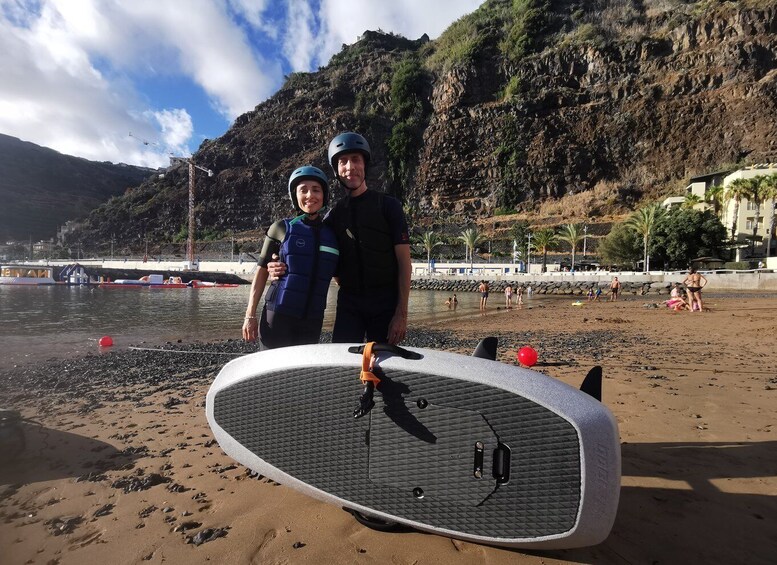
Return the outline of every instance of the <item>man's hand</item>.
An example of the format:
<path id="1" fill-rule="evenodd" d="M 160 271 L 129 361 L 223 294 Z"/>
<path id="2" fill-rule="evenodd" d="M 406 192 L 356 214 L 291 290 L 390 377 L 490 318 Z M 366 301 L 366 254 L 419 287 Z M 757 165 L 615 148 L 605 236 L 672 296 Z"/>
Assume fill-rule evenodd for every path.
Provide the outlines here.
<path id="1" fill-rule="evenodd" d="M 285 263 L 279 261 L 279 257 L 277 254 L 273 254 L 272 257 L 273 261 L 269 262 L 267 266 L 267 269 L 269 273 L 269 278 L 272 282 L 272 280 L 278 280 L 286 274 L 287 267 Z"/>
<path id="2" fill-rule="evenodd" d="M 395 313 L 389 325 L 388 332 L 388 342 L 393 345 L 397 345 L 406 337 L 407 323 L 407 316 L 399 313 Z"/>

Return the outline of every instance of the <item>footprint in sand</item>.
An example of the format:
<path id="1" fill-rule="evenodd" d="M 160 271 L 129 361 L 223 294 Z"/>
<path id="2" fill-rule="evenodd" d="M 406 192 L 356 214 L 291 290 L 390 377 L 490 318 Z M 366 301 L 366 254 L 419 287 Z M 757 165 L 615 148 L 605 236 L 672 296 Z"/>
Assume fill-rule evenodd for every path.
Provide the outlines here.
<path id="1" fill-rule="evenodd" d="M 259 545 L 255 551 L 251 556 L 250 562 L 259 564 L 265 562 L 261 557 L 262 551 L 267 547 L 269 543 L 277 537 L 278 533 L 276 529 L 269 529 L 265 534 L 262 540 Z"/>

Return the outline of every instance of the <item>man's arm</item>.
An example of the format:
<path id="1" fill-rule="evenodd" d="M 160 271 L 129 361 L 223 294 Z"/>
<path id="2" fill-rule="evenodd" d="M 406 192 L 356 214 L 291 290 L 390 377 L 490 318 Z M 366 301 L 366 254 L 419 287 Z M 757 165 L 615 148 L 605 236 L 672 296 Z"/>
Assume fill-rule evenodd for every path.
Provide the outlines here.
<path id="1" fill-rule="evenodd" d="M 388 334 L 389 343 L 397 345 L 406 337 L 408 314 L 408 304 L 409 298 L 412 266 L 411 265 L 410 246 L 407 244 L 396 244 L 394 249 L 398 265 L 398 299 L 396 309 L 393 317 L 389 325 Z"/>

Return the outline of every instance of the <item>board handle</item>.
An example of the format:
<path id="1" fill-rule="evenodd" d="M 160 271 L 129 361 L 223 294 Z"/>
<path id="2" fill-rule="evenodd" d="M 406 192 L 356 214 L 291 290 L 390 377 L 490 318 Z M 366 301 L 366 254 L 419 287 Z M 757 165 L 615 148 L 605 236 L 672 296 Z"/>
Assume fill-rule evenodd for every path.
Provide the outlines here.
<path id="1" fill-rule="evenodd" d="M 419 360 L 423 358 L 421 354 L 413 352 L 398 346 L 386 343 L 374 343 L 372 350 L 374 352 L 388 352 L 409 360 Z M 365 345 L 358 346 L 352 346 L 348 348 L 349 353 L 363 354 Z"/>

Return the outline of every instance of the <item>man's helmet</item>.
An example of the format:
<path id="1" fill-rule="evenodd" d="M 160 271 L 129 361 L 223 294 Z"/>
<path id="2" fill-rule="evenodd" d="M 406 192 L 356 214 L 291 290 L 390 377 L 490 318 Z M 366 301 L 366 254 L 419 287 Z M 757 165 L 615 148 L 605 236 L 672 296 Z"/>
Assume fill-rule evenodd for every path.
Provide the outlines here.
<path id="1" fill-rule="evenodd" d="M 338 176 L 337 161 L 340 155 L 347 153 L 358 152 L 363 155 L 365 162 L 365 170 L 369 165 L 371 155 L 371 151 L 367 140 L 362 136 L 353 132 L 345 132 L 335 137 L 329 144 L 328 153 L 329 162 L 333 170 L 336 177 Z"/>
<path id="2" fill-rule="evenodd" d="M 314 180 L 321 184 L 323 192 L 323 206 L 326 206 L 328 202 L 328 180 L 325 174 L 319 168 L 309 165 L 305 165 L 294 170 L 289 178 L 288 185 L 289 196 L 295 209 L 300 212 L 302 211 L 297 200 L 296 193 L 296 186 L 303 180 Z"/>

